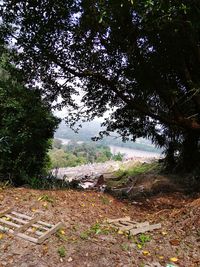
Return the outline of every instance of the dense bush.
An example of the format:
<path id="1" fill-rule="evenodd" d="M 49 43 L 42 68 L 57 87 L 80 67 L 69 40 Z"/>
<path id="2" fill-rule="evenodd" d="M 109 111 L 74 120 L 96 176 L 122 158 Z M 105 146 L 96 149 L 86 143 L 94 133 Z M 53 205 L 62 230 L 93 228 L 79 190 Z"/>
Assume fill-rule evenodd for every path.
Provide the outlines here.
<path id="1" fill-rule="evenodd" d="M 59 120 L 52 115 L 50 108 L 42 99 L 38 89 L 31 88 L 31 89 L 25 86 L 16 68 L 9 63 L 8 57 L 3 53 L 0 59 L 0 142 L 0 180 L 6 179 L 10 179 L 14 184 L 19 185 L 25 183 L 29 183 L 30 180 L 36 177 L 40 177 L 45 171 L 49 163 L 49 159 L 47 153 L 51 145 L 49 139 L 53 137 L 53 134 L 58 125 Z"/>

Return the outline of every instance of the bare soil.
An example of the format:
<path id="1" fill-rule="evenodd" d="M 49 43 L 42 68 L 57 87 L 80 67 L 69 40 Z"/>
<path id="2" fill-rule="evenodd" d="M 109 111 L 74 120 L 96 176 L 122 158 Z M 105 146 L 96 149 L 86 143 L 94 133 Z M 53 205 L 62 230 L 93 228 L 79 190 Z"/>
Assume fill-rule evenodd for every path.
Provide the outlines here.
<path id="1" fill-rule="evenodd" d="M 200 267 L 200 196 L 189 197 L 179 192 L 161 194 L 161 193 L 139 202 L 125 200 L 121 201 L 107 194 L 97 192 L 89 191 L 57 190 L 53 191 L 41 190 L 36 190 L 25 188 L 8 188 L 0 190 L 0 211 L 13 206 L 15 210 L 32 216 L 35 212 L 39 211 L 42 219 L 50 223 L 64 222 L 65 226 L 63 230 L 52 236 L 42 244 L 38 245 L 13 236 L 5 233 L 1 234 L 0 239 L 0 267 L 4 266 L 15 267 L 58 267 L 62 266 L 79 267 L 85 266 L 92 267 L 100 267 L 107 266 L 111 267 L 130 266 L 142 267 L 147 266 L 166 266 L 171 262 L 172 266 L 189 267 Z M 148 220 L 151 223 L 162 223 L 162 229 L 147 233 L 141 237 L 137 236 L 131 238 L 126 235 L 113 230 L 106 226 L 102 226 L 102 222 L 107 218 L 116 218 L 129 216 L 134 220 L 140 222 Z M 41 200 L 40 196 L 49 196 Z"/>

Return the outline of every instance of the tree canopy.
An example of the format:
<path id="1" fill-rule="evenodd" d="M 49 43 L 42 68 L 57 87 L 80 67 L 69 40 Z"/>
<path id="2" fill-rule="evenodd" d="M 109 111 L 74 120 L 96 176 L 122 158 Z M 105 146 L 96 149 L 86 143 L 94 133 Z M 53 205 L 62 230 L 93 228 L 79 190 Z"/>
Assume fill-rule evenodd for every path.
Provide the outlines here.
<path id="1" fill-rule="evenodd" d="M 49 101 L 55 101 L 60 94 L 63 100 L 62 104 L 77 111 L 69 113 L 68 122 L 81 117 L 88 119 L 103 115 L 107 110 L 112 110 L 111 116 L 104 123 L 107 127 L 107 132 L 117 130 L 125 139 L 131 135 L 133 140 L 138 137 L 150 138 L 155 144 L 165 147 L 168 161 L 170 165 L 177 164 L 175 157 L 177 153 L 179 163 L 188 170 L 199 164 L 200 108 L 200 2 L 196 0 L 162 0 L 117 0 L 80 0 L 58 1 L 43 0 L 39 1 L 19 1 L 7 0 L 2 3 L 2 20 L 1 29 L 3 40 L 12 45 L 19 55 L 18 59 L 30 84 L 36 82 L 40 82 L 43 93 Z M 74 100 L 74 95 L 79 94 L 79 87 L 82 91 L 81 108 Z"/>
<path id="2" fill-rule="evenodd" d="M 33 88 L 31 89 L 24 86 L 20 72 L 13 65 L 9 63 L 9 59 L 8 54 L 2 54 L 0 60 L 0 181 L 8 179 L 17 185 L 28 183 L 33 178 L 37 178 L 43 174 L 44 174 L 48 163 L 48 158 L 47 154 L 48 150 L 51 146 L 50 138 L 53 138 L 53 134 L 60 120 L 53 116 L 50 109 L 50 106 L 41 99 L 41 95 L 39 91 Z"/>

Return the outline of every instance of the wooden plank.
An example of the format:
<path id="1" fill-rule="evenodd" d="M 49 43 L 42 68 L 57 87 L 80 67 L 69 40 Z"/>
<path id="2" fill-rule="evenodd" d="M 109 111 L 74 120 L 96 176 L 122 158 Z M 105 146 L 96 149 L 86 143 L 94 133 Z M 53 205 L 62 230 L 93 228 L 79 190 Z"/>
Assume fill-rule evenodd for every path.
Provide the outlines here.
<path id="1" fill-rule="evenodd" d="M 28 222 L 27 220 L 23 220 L 19 218 L 13 216 L 9 214 L 6 214 L 6 217 L 12 218 L 11 219 L 21 223 L 24 224 Z M 50 229 L 48 228 L 38 224 L 34 224 L 34 222 L 32 226 L 36 228 L 38 228 L 38 230 L 41 229 L 46 231 Z M 41 233 L 43 232 L 41 231 L 40 231 Z"/>
<path id="2" fill-rule="evenodd" d="M 35 230 L 37 231 L 35 231 L 31 229 L 27 229 L 27 232 L 34 233 L 39 236 L 43 235 L 43 232 L 39 231 Z M 14 233 L 16 230 L 11 229 L 7 227 L 4 227 L 0 225 L 0 230 L 7 229 L 9 229 L 13 231 L 10 233 Z M 6 224 L 11 226 L 18 227 L 19 229 L 20 225 L 15 224 L 14 226 L 12 222 L 9 222 L 9 224 Z"/>
<path id="3" fill-rule="evenodd" d="M 127 226 L 123 226 L 119 228 L 121 231 L 128 231 L 136 229 L 150 225 L 149 224 L 149 222 L 144 222 L 142 223 L 132 224 L 132 227 L 131 225 Z"/>
<path id="4" fill-rule="evenodd" d="M 2 216 L 5 216 L 14 221 L 8 221 L 1 218 L 0 217 L 0 222 L 6 225 L 7 226 L 1 226 L 0 224 L 0 231 L 7 232 L 11 233 L 18 237 L 22 238 L 28 241 L 40 244 L 51 235 L 57 231 L 60 228 L 64 226 L 63 223 L 59 223 L 55 225 L 49 224 L 45 222 L 41 221 L 37 221 L 39 220 L 38 216 L 34 217 L 28 216 L 24 214 L 12 211 L 11 214 L 12 215 L 8 214 L 11 210 L 11 208 L 8 212 L 8 210 L 2 212 Z M 21 232 L 25 231 L 34 233 L 39 236 L 39 238 L 35 238 L 27 235 L 27 234 Z M 46 232 L 39 231 L 35 231 L 31 229 L 32 226 L 46 230 Z M 14 230 L 8 227 L 8 226 L 15 227 L 15 229 Z M 12 222 L 15 221 L 21 223 L 20 225 L 16 223 Z"/>
<path id="5" fill-rule="evenodd" d="M 33 223 L 34 223 L 39 220 L 39 216 L 36 216 L 36 217 L 32 219 L 23 225 L 22 225 L 17 229 L 15 230 L 15 234 L 20 232 L 24 231 L 33 225 Z"/>
<path id="6" fill-rule="evenodd" d="M 2 217 L 7 213 L 11 212 L 13 208 L 8 208 L 7 210 L 3 211 L 0 212 L 0 217 Z"/>
<path id="7" fill-rule="evenodd" d="M 137 224 L 137 222 L 127 221 L 123 221 L 119 220 L 119 222 L 121 225 L 128 226 L 132 225 Z"/>
<path id="8" fill-rule="evenodd" d="M 9 214 L 5 214 L 5 216 L 13 220 L 14 221 L 20 222 L 20 223 L 24 224 L 28 222 L 28 220 L 24 220 L 13 216 Z"/>
<path id="9" fill-rule="evenodd" d="M 154 230 L 159 229 L 161 228 L 161 224 L 155 224 L 153 225 L 149 225 L 142 227 L 137 228 L 135 229 L 131 229 L 130 232 L 131 235 L 136 235 L 140 233 L 144 233 L 149 231 L 153 231 Z"/>
<path id="10" fill-rule="evenodd" d="M 113 219 L 107 219 L 106 223 L 107 222 L 110 223 L 122 221 L 130 221 L 130 217 L 128 216 L 127 216 L 123 218 Z"/>
<path id="11" fill-rule="evenodd" d="M 26 240 L 34 243 L 38 243 L 38 239 L 33 237 L 31 237 L 23 233 L 16 233 L 16 236 L 22 238 Z"/>
<path id="12" fill-rule="evenodd" d="M 137 223 L 131 223 L 127 224 L 127 225 L 123 223 L 123 225 L 120 221 L 119 223 L 117 222 L 112 223 L 113 227 L 115 227 L 122 231 L 128 231 L 132 229 L 138 228 L 139 227 L 148 226 L 149 224 L 149 222 L 145 221 L 147 222 Z"/>
<path id="13" fill-rule="evenodd" d="M 59 228 L 63 227 L 65 225 L 61 222 L 59 223 L 58 223 L 55 225 L 40 237 L 39 236 L 38 241 L 37 243 L 40 244 L 51 235 L 56 232 Z"/>
<path id="14" fill-rule="evenodd" d="M 121 226 L 123 227 L 117 228 L 121 231 L 129 231 L 134 228 L 132 227 L 134 226 Z"/>
<path id="15" fill-rule="evenodd" d="M 120 228 L 120 227 L 125 226 L 117 222 L 110 224 L 115 227 Z"/>
<path id="16" fill-rule="evenodd" d="M 0 218 L 0 222 L 4 223 L 5 224 L 10 226 L 19 228 L 21 226 L 12 222 L 8 221 L 5 220 Z"/>
<path id="17" fill-rule="evenodd" d="M 0 225 L 0 231 L 5 232 L 14 233 L 14 230 L 11 229 L 7 227 L 4 227 Z"/>
<path id="18" fill-rule="evenodd" d="M 11 213 L 21 218 L 28 219 L 29 219 L 29 220 L 33 218 L 33 217 L 20 213 L 13 211 Z M 42 221 L 38 221 L 37 224 L 40 224 L 45 226 L 49 228 L 48 229 L 52 227 L 53 225 L 52 224 L 48 224 L 48 223 Z"/>

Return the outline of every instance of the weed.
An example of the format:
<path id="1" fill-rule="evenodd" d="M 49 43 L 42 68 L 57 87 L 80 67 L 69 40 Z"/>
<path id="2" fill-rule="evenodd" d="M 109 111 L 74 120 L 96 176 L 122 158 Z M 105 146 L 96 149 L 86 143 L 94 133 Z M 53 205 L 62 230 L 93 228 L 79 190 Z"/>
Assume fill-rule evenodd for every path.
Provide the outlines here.
<path id="1" fill-rule="evenodd" d="M 89 228 L 89 229 L 81 233 L 80 236 L 81 239 L 87 239 L 91 236 L 100 234 L 104 234 L 106 235 L 112 231 L 112 229 L 108 227 L 100 225 L 101 224 L 97 223 L 93 225 Z"/>
<path id="2" fill-rule="evenodd" d="M 58 249 L 57 251 L 60 257 L 65 257 L 66 255 L 66 251 L 64 246 L 63 246 L 59 248 Z"/>
<path id="3" fill-rule="evenodd" d="M 98 234 L 102 232 L 101 229 L 101 227 L 99 223 L 94 224 L 90 229 L 90 232 L 96 234 Z"/>
<path id="4" fill-rule="evenodd" d="M 87 231 L 84 231 L 86 232 L 82 232 L 80 235 L 80 238 L 84 240 L 88 239 L 90 235 L 91 234 Z"/>
<path id="5" fill-rule="evenodd" d="M 109 198 L 105 196 L 101 196 L 101 200 L 102 204 L 109 205 L 110 203 L 110 202 Z"/>
<path id="6" fill-rule="evenodd" d="M 129 244 L 124 243 L 120 245 L 122 246 L 121 247 L 123 251 L 128 251 L 130 248 Z"/>
<path id="7" fill-rule="evenodd" d="M 51 197 L 45 194 L 38 198 L 39 201 L 45 201 L 51 203 L 55 202 L 53 201 L 55 200 Z"/>
<path id="8" fill-rule="evenodd" d="M 151 236 L 143 234 L 141 234 L 138 236 L 138 240 L 136 242 L 139 248 L 141 248 L 148 242 L 150 242 L 151 238 Z"/>

